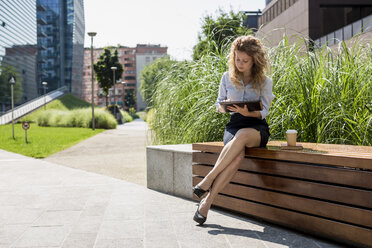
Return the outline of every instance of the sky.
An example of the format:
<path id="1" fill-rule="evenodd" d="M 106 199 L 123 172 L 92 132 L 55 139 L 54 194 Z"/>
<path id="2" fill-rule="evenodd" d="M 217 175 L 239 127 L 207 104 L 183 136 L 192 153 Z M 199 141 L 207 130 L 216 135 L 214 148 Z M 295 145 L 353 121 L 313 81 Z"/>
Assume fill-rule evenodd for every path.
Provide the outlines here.
<path id="1" fill-rule="evenodd" d="M 180 60 L 191 60 L 192 54 L 192 48 L 197 44 L 198 38 L 198 34 L 201 30 L 202 20 L 207 15 L 211 15 L 215 17 L 219 8 L 228 13 L 231 9 L 235 12 L 240 11 L 256 11 L 265 7 L 265 0 L 84 0 L 85 16 L 85 47 L 90 47 L 92 41 L 86 32 L 98 32 L 93 41 L 93 47 L 103 47 L 111 45 L 115 46 L 119 44 L 123 46 L 134 47 L 138 44 L 157 44 L 168 47 L 168 53 L 173 59 Z"/>

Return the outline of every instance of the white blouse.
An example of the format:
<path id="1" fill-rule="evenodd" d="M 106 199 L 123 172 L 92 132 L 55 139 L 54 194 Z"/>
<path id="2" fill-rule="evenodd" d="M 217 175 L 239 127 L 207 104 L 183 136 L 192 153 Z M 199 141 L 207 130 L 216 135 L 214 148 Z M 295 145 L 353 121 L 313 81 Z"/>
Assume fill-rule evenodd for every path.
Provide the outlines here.
<path id="1" fill-rule="evenodd" d="M 249 82 L 244 88 L 243 81 L 241 81 L 242 87 L 240 88 L 236 88 L 229 78 L 229 73 L 228 71 L 223 74 L 219 88 L 219 94 L 216 103 L 217 110 L 221 101 L 228 99 L 232 101 L 255 101 L 262 100 L 263 110 L 260 111 L 262 119 L 265 119 L 269 113 L 269 110 L 271 103 L 275 96 L 272 91 L 273 84 L 272 80 L 268 77 L 266 77 L 266 81 L 264 87 L 260 91 L 259 96 L 257 90 L 253 89 L 251 84 Z"/>

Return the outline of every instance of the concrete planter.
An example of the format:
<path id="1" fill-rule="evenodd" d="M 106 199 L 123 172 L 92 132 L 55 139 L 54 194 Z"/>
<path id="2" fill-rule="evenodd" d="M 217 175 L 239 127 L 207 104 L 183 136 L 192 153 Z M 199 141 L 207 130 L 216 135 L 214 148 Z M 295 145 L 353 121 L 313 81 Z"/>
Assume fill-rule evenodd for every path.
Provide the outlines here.
<path id="1" fill-rule="evenodd" d="M 146 151 L 147 159 L 147 187 L 158 191 L 190 199 L 192 199 L 192 144 L 182 144 L 180 145 L 170 145 L 148 146 Z"/>

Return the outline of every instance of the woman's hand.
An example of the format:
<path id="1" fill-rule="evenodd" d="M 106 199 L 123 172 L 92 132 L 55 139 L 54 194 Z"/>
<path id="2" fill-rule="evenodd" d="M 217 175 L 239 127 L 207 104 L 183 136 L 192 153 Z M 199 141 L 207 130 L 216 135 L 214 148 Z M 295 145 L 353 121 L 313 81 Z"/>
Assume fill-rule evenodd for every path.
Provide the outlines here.
<path id="1" fill-rule="evenodd" d="M 221 113 L 226 113 L 226 112 L 223 106 L 219 105 L 218 111 Z M 222 100 L 222 102 L 228 102 L 232 101 L 229 99 L 225 99 L 227 100 Z"/>
<path id="2" fill-rule="evenodd" d="M 246 104 L 243 108 L 238 106 L 239 105 L 234 104 L 233 106 L 228 106 L 227 109 L 231 111 L 239 113 L 244 116 L 249 117 L 261 118 L 261 113 L 258 111 L 249 111 Z"/>
<path id="3" fill-rule="evenodd" d="M 227 109 L 233 112 L 235 112 L 239 113 L 244 116 L 249 116 L 249 112 L 247 107 L 248 106 L 244 105 L 244 108 L 237 106 L 239 105 L 234 104 L 233 106 L 227 106 Z"/>

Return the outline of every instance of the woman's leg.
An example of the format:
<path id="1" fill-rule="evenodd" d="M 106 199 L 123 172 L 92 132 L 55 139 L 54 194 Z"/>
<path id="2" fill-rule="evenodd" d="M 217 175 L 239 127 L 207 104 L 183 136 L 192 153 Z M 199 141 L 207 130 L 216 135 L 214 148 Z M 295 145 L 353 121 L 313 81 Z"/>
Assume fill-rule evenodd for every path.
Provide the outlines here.
<path id="1" fill-rule="evenodd" d="M 260 132 L 255 129 L 251 128 L 243 128 L 238 131 L 235 136 L 230 142 L 226 144 L 222 150 L 218 159 L 214 167 L 202 181 L 198 184 L 201 188 L 205 190 L 209 189 L 216 177 L 236 158 L 245 147 L 257 147 L 260 145 L 261 137 Z"/>
<path id="2" fill-rule="evenodd" d="M 199 213 L 206 217 L 209 210 L 212 204 L 214 199 L 218 194 L 231 180 L 239 168 L 240 164 L 244 157 L 245 147 L 259 147 L 261 140 L 261 135 L 257 130 L 253 129 L 256 133 L 251 131 L 252 129 L 241 129 L 234 138 L 247 140 L 246 138 L 248 137 L 249 142 L 246 143 L 242 150 L 238 154 L 228 165 L 221 169 L 222 170 L 213 181 L 212 187 L 210 191 L 206 197 L 201 203 L 199 207 Z M 207 176 L 214 174 L 210 173 L 209 172 Z M 218 165 L 221 166 L 221 163 Z M 217 162 L 215 166 L 217 166 Z"/>
<path id="3" fill-rule="evenodd" d="M 217 177 L 214 181 L 211 189 L 207 196 L 201 202 L 199 208 L 199 212 L 201 215 L 206 217 L 209 210 L 214 199 L 217 195 L 231 180 L 239 168 L 240 164 L 244 157 L 244 150 L 242 150 L 240 154 L 230 163 L 228 167 L 223 170 Z"/>

